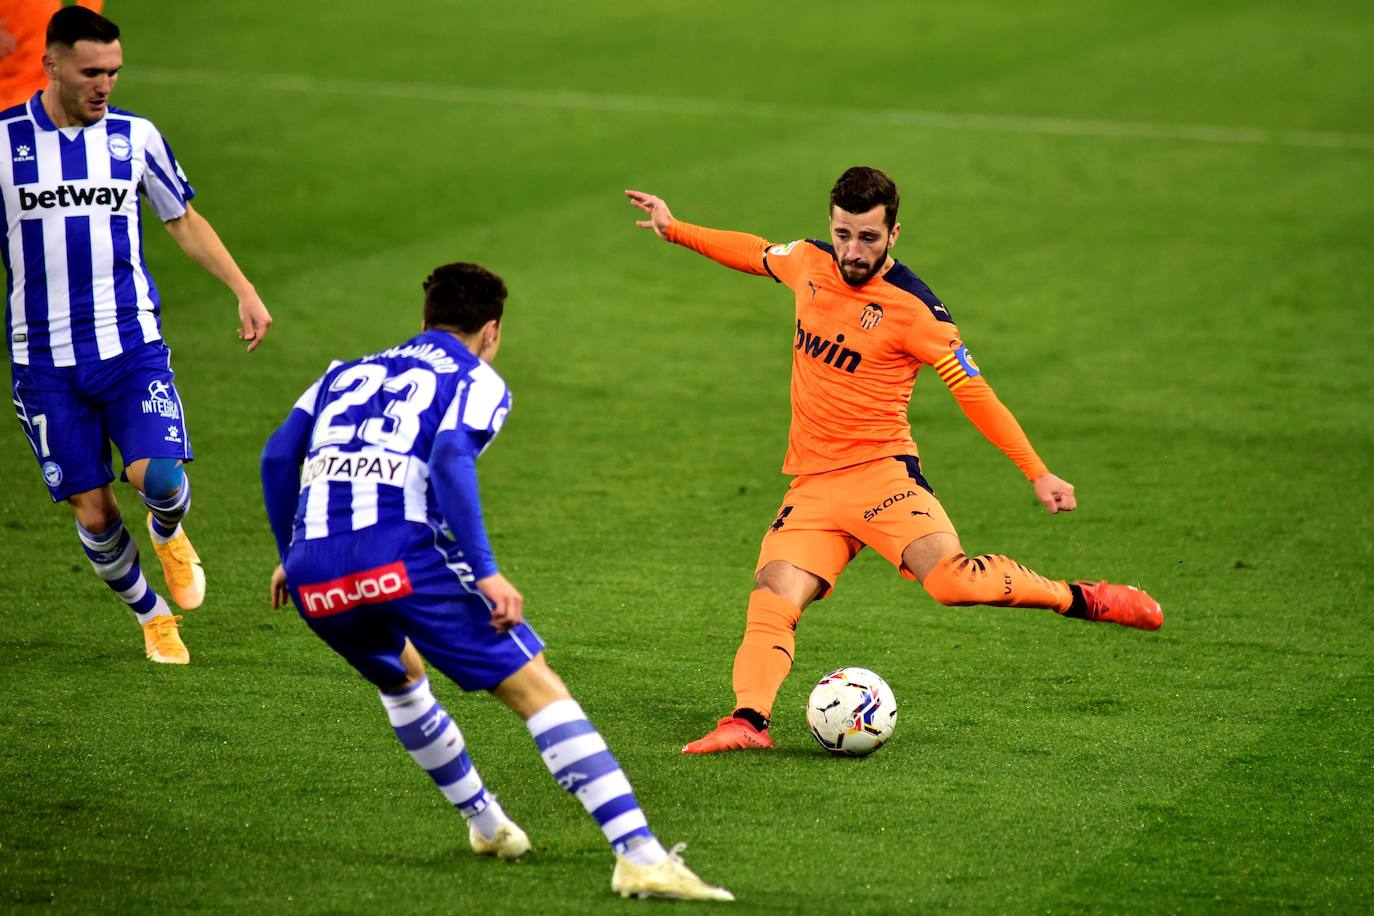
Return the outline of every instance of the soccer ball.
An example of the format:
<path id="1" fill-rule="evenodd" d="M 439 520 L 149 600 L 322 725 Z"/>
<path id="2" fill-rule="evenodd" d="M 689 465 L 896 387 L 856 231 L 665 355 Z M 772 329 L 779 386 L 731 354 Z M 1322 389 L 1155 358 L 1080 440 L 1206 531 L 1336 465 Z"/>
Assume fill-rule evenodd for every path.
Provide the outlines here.
<path id="1" fill-rule="evenodd" d="M 856 667 L 848 667 L 834 671 L 822 678 L 813 689 L 808 700 L 807 721 L 810 732 L 820 745 L 835 755 L 862 756 L 873 752 L 891 737 L 896 723 L 897 710 L 894 696 L 888 684 L 872 670 Z"/>

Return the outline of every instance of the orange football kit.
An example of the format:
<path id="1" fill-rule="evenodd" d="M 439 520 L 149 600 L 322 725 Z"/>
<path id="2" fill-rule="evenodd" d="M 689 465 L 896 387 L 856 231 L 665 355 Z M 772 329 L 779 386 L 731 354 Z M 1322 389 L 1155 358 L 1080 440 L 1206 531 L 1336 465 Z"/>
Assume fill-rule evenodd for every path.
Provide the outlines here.
<path id="1" fill-rule="evenodd" d="M 45 88 L 48 82 L 41 63 L 46 44 L 46 30 L 49 19 L 63 4 L 57 0 L 5 0 L 0 6 L 0 110 L 26 102 L 37 92 Z M 104 0 L 81 0 L 78 4 L 100 13 Z"/>
<path id="2" fill-rule="evenodd" d="M 956 531 L 923 475 L 907 415 L 911 391 L 922 365 L 938 376 L 976 427 L 1032 480 L 1049 472 L 1009 410 L 998 399 L 965 346 L 948 309 L 910 269 L 898 262 L 856 287 L 843 279 L 830 244 L 810 239 L 779 245 L 746 233 L 711 229 L 673 220 L 664 237 L 738 271 L 771 277 L 793 290 L 795 301 L 790 433 L 783 473 L 795 476 L 782 505 L 764 537 L 756 571 L 779 559 L 822 579 L 820 598 L 832 592 L 838 575 L 865 545 L 877 550 L 907 578 L 916 577 L 903 566 L 902 553 L 912 542 L 931 534 Z M 1099 619 L 1092 602 L 1066 581 L 1048 579 L 1001 555 L 970 556 L 957 552 L 939 561 L 922 585 L 941 604 L 1039 607 Z M 733 680 L 738 715 L 752 711 L 766 725 L 779 687 L 790 671 L 801 607 L 762 587 L 751 593 L 743 641 L 736 655 Z M 690 753 L 772 744 L 765 731 L 730 725 L 742 738 L 724 744 L 710 736 L 683 749 Z"/>

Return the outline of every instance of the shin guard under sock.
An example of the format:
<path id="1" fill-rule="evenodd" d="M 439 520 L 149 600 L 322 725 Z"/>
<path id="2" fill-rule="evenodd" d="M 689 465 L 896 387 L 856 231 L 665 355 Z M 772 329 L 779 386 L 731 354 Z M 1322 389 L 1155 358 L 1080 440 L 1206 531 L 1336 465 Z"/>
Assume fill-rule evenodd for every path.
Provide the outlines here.
<path id="1" fill-rule="evenodd" d="M 744 637 L 734 659 L 732 681 L 738 707 L 755 710 L 767 720 L 778 691 L 791 669 L 795 650 L 795 629 L 802 613 L 798 606 L 771 591 L 757 589 L 750 594 Z"/>
<path id="2" fill-rule="evenodd" d="M 1067 581 L 1048 579 L 1004 556 L 998 555 L 984 555 L 972 558 L 961 552 L 945 557 L 927 574 L 922 584 L 935 600 L 948 606 L 985 605 L 1046 608 L 1063 614 L 1073 606 L 1073 594 Z"/>

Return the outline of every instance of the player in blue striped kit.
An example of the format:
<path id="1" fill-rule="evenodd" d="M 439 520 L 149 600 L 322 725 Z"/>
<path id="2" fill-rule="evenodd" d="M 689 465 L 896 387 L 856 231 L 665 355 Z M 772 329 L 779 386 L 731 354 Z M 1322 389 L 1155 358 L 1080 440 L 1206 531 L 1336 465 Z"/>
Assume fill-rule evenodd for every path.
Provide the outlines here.
<path id="1" fill-rule="evenodd" d="M 523 597 L 499 571 L 483 528 L 475 464 L 502 426 L 512 402 L 506 385 L 489 364 L 499 348 L 506 289 L 500 278 L 473 263 L 439 266 L 424 283 L 424 332 L 401 344 L 347 363 L 335 363 L 299 400 L 264 448 L 262 471 L 267 514 L 283 561 L 271 577 L 274 608 L 292 599 L 307 625 L 376 687 L 398 739 L 469 823 L 469 841 L 476 852 L 514 860 L 529 849 L 529 840 L 485 787 L 468 754 L 459 728 L 430 690 L 422 657 L 467 691 L 488 690 L 524 720 L 543 759 L 558 784 L 577 797 L 598 823 L 617 857 L 611 887 L 624 896 L 661 896 L 682 899 L 731 900 L 730 892 L 703 882 L 655 838 L 627 779 L 596 729 L 544 658 L 542 641 L 523 619 Z"/>
<path id="2" fill-rule="evenodd" d="M 140 193 L 186 254 L 224 283 L 239 298 L 240 336 L 254 350 L 267 331 L 271 316 L 208 222 L 190 206 L 194 191 L 163 137 L 150 121 L 108 105 L 123 61 L 117 26 L 89 9 L 68 6 L 50 19 L 43 62 L 49 85 L 25 103 L 0 112 L 0 218 L 6 233 L 1 251 L 7 275 L 6 334 L 12 370 L 12 400 L 54 501 L 67 500 L 75 511 L 78 536 L 95 571 L 132 608 L 143 628 L 146 655 L 155 662 L 185 664 L 190 658 L 168 603 L 147 584 L 113 491 L 112 442 L 120 449 L 124 477 L 138 489 L 149 510 L 148 525 L 173 600 L 182 610 L 200 606 L 206 583 L 199 559 L 181 526 L 192 493 L 183 466 L 193 459 L 182 406 L 161 334 L 159 297 L 143 258 Z"/>

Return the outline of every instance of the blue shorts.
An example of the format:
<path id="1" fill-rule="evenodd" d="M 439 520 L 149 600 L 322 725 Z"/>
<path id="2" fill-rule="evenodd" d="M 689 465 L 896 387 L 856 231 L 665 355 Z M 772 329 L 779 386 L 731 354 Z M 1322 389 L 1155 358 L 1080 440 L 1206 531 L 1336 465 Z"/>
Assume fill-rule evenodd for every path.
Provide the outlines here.
<path id="1" fill-rule="evenodd" d="M 11 364 L 13 404 L 32 447 L 54 502 L 113 482 L 111 442 L 118 447 L 124 466 L 142 458 L 175 458 L 189 463 L 193 457 L 185 425 L 181 401 L 174 384 L 168 348 L 161 341 L 144 344 L 107 360 L 70 367 L 35 366 Z"/>
<path id="2" fill-rule="evenodd" d="M 478 593 L 468 590 L 459 574 L 446 565 L 439 551 L 422 543 L 433 538 L 426 526 L 416 526 L 426 533 L 409 539 L 408 549 L 395 549 L 396 539 L 374 529 L 293 543 L 284 564 L 290 591 L 299 613 L 312 630 L 361 674 L 378 687 L 391 688 L 407 678 L 401 655 L 408 637 L 422 657 L 466 691 L 489 690 L 525 666 L 544 649 L 543 641 L 524 622 L 502 634 L 491 627 L 490 607 Z"/>

